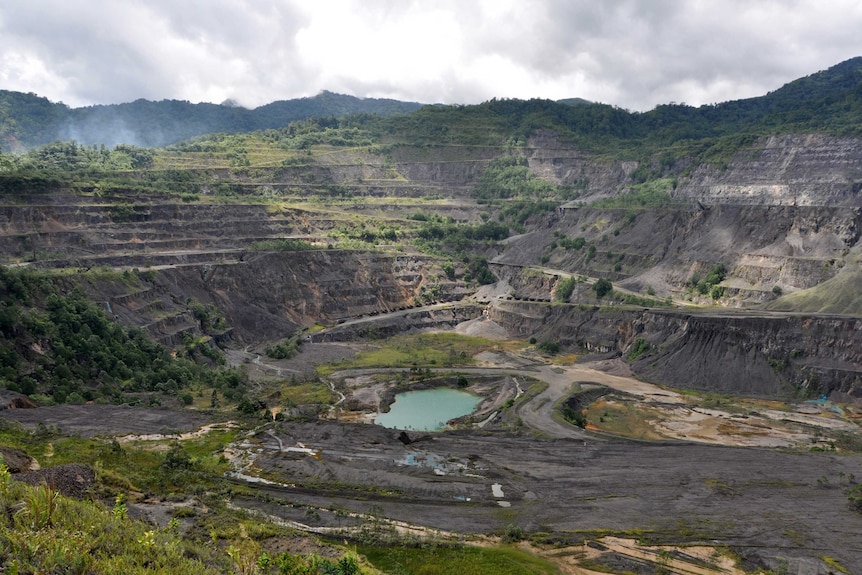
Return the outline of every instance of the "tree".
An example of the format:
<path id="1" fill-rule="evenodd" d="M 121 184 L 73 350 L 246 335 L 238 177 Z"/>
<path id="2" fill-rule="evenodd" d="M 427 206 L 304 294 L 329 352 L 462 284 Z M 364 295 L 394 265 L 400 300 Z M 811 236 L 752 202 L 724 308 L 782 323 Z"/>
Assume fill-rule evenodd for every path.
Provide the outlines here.
<path id="1" fill-rule="evenodd" d="M 612 284 L 610 281 L 604 278 L 600 278 L 602 279 L 597 280 L 593 286 L 593 288 L 596 293 L 598 298 L 602 298 L 610 293 L 613 289 Z"/>

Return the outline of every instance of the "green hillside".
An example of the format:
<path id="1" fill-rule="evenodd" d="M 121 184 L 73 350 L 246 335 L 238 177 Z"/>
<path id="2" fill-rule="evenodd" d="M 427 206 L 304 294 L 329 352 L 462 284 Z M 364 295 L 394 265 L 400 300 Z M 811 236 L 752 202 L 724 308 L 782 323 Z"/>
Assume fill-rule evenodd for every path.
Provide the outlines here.
<path id="1" fill-rule="evenodd" d="M 613 149 L 622 146 L 670 146 L 745 132 L 754 134 L 820 131 L 843 135 L 859 135 L 862 122 L 862 58 L 854 58 L 828 69 L 794 81 L 764 96 L 697 107 L 667 103 L 645 113 L 634 113 L 606 104 L 593 104 L 578 98 L 554 101 L 495 99 L 475 106 L 429 106 L 386 99 L 365 99 L 325 92 L 314 97 L 275 102 L 251 110 L 234 106 L 171 100 L 155 101 L 139 100 L 130 103 L 73 108 L 34 95 L 0 90 L 0 151 L 27 149 L 56 140 L 72 140 L 85 145 L 132 144 L 142 146 L 163 146 L 210 132 L 235 133 L 285 127 L 289 122 L 316 117 L 341 117 L 357 114 L 374 116 L 356 121 L 376 124 L 380 118 L 407 114 L 411 116 L 382 122 L 379 128 L 385 132 L 408 131 L 421 141 L 476 143 L 504 142 L 511 138 L 524 138 L 535 129 L 548 128 L 562 131 L 589 149 Z"/>
<path id="2" fill-rule="evenodd" d="M 159 147 L 204 134 L 216 132 L 233 133 L 284 127 L 290 122 L 315 117 L 329 117 L 353 114 L 371 114 L 383 116 L 408 113 L 419 108 L 421 104 L 387 99 L 359 98 L 324 91 L 316 96 L 275 102 L 253 109 L 248 109 L 227 104 L 221 105 L 173 100 L 151 101 L 142 99 L 129 103 L 71 108 L 61 103 L 53 103 L 38 95 L 0 90 L 0 151 L 22 150 L 56 141 L 73 141 L 85 145 L 102 145 L 131 144 L 140 146 Z"/>

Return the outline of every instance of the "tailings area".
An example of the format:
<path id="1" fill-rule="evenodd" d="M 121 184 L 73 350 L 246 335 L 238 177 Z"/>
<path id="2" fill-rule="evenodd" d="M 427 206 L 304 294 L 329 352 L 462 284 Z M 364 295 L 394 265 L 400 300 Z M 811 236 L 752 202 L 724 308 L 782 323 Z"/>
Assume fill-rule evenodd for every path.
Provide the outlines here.
<path id="1" fill-rule="evenodd" d="M 527 532 L 547 532 L 562 543 L 575 544 L 610 533 L 628 533 L 641 540 L 658 543 L 728 545 L 758 564 L 775 557 L 810 557 L 823 554 L 834 557 L 853 572 L 862 572 L 862 521 L 848 506 L 846 491 L 853 477 L 862 477 L 862 459 L 828 453 L 792 453 L 763 449 L 733 448 L 692 443 L 643 443 L 615 440 L 537 438 L 531 433 L 452 431 L 417 437 L 418 441 L 405 445 L 396 431 L 369 425 L 319 421 L 315 423 L 279 423 L 255 436 L 247 446 L 258 453 L 253 464 L 270 483 L 259 485 L 271 502 L 245 502 L 280 518 L 307 523 L 312 516 L 315 529 L 340 528 L 382 518 L 448 532 L 471 533 L 501 533 L 513 525 Z M 319 510 L 309 515 L 308 506 Z"/>

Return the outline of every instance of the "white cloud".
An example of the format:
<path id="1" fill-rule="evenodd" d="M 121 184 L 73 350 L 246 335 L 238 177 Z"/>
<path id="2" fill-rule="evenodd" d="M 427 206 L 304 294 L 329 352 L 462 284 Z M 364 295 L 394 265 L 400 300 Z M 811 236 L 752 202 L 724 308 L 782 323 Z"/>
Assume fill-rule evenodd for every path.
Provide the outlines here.
<path id="1" fill-rule="evenodd" d="M 250 107 L 275 100 L 312 95 L 324 89 L 362 96 L 388 97 L 425 102 L 472 103 L 495 97 L 581 97 L 641 110 L 670 101 L 698 104 L 760 95 L 796 78 L 859 55 L 858 30 L 862 28 L 862 4 L 848 0 L 720 0 L 689 2 L 670 0 L 440 0 L 432 3 L 415 0 L 129 0 L 95 3 L 82 0 L 7 0 L 0 8 L 0 88 L 36 93 L 73 105 L 170 98 L 219 102 L 230 97 Z"/>

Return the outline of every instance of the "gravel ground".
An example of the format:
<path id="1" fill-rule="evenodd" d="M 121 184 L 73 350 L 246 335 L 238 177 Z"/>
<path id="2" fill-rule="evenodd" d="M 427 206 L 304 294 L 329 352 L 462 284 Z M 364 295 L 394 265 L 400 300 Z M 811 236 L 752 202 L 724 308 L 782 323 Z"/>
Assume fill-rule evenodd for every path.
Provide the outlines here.
<path id="1" fill-rule="evenodd" d="M 861 458 L 827 453 L 800 453 L 679 443 L 647 444 L 633 442 L 584 439 L 545 439 L 502 432 L 449 432 L 433 434 L 433 438 L 405 446 L 397 438 L 397 432 L 368 425 L 321 422 L 313 424 L 279 424 L 275 430 L 285 447 L 299 443 L 318 452 L 316 456 L 281 450 L 271 435 L 258 436 L 265 448 L 256 463 L 294 487 L 261 487 L 271 495 L 298 504 L 339 507 L 365 513 L 374 505 L 386 517 L 444 530 L 471 533 L 497 532 L 512 523 L 530 531 L 547 531 L 564 534 L 588 530 L 642 530 L 667 543 L 704 542 L 729 545 L 760 563 L 778 558 L 833 556 L 854 573 L 862 573 L 862 517 L 849 509 L 846 494 L 851 474 L 862 478 Z M 350 493 L 349 486 L 372 486 Z M 295 487 L 314 483 L 314 490 Z M 496 498 L 494 484 L 504 494 Z"/>
<path id="2" fill-rule="evenodd" d="M 213 415 L 189 410 L 173 410 L 165 408 L 153 408 L 87 404 L 83 405 L 63 405 L 44 407 L 33 409 L 13 409 L 0 411 L 0 418 L 20 423 L 26 428 L 34 430 L 41 424 L 54 428 L 63 434 L 78 435 L 83 437 L 157 433 L 171 434 L 195 430 L 214 419 Z"/>

